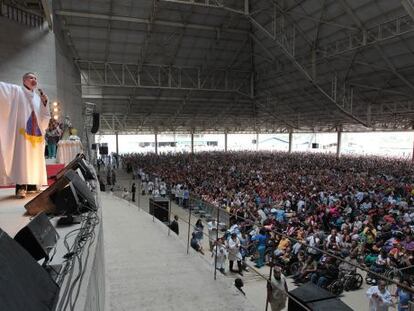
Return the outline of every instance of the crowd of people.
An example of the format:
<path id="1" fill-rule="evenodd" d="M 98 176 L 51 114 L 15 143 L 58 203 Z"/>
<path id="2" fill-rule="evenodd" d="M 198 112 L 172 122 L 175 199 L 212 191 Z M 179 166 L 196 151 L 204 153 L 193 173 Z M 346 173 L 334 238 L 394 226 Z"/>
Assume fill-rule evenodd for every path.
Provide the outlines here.
<path id="1" fill-rule="evenodd" d="M 414 241 L 413 236 L 414 214 L 414 166 L 408 161 L 370 157 L 342 157 L 338 159 L 334 156 L 321 154 L 253 152 L 215 152 L 213 153 L 148 155 L 130 154 L 123 156 L 123 162 L 134 169 L 165 183 L 168 189 L 184 199 L 183 193 L 187 192 L 229 212 L 230 216 L 229 232 L 223 240 L 215 241 L 215 247 L 225 246 L 229 258 L 233 242 L 245 250 L 245 254 L 233 256 L 229 267 L 233 270 L 233 260 L 242 263 L 245 256 L 253 255 L 259 268 L 270 261 L 275 262 L 287 271 L 294 262 L 301 263 L 294 276 L 297 282 L 311 281 L 325 288 L 342 274 L 355 271 L 355 264 L 373 271 L 366 279 L 367 283 L 377 286 L 378 276 L 390 269 L 407 269 L 404 276 L 411 276 L 412 272 L 409 268 L 414 265 Z M 410 286 L 411 278 L 401 280 Z"/>

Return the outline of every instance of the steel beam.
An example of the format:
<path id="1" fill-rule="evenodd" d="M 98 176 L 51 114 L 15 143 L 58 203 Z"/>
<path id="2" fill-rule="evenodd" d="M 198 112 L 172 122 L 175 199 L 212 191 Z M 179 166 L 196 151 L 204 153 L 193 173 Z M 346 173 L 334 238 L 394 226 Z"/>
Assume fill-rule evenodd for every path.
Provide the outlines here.
<path id="1" fill-rule="evenodd" d="M 111 15 L 105 14 L 98 14 L 85 12 L 62 10 L 58 10 L 54 12 L 58 16 L 75 17 L 92 19 L 105 20 L 109 20 L 121 22 L 140 24 L 144 24 L 148 25 L 152 22 L 149 19 L 145 19 L 133 17 Z M 169 27 L 190 29 L 197 30 L 211 31 L 216 32 L 218 28 L 211 26 L 207 26 L 199 24 L 185 23 L 175 22 L 169 21 L 157 20 L 152 23 L 155 25 Z M 222 30 L 225 32 L 247 35 L 250 32 L 243 30 L 231 28 L 226 28 Z"/>
<path id="2" fill-rule="evenodd" d="M 221 9 L 237 14 L 245 14 L 246 12 L 246 1 L 243 2 L 243 7 L 237 8 L 232 8 L 228 6 L 225 5 L 225 1 L 221 0 L 213 0 L 215 1 L 205 0 L 197 2 L 193 0 L 158 0 L 161 2 L 178 4 L 182 5 L 186 5 L 202 7 L 214 9 Z M 238 2 L 237 0 L 236 3 Z"/>
<path id="3" fill-rule="evenodd" d="M 350 111 L 344 108 L 345 105 L 340 104 L 337 100 L 334 94 L 338 91 L 335 89 L 332 95 L 325 91 L 307 71 L 296 59 L 295 55 L 296 51 L 295 44 L 297 27 L 294 25 L 288 29 L 284 24 L 282 20 L 278 25 L 277 14 L 273 14 L 271 23 L 273 24 L 272 30 L 269 30 L 258 21 L 254 16 L 254 14 L 247 14 L 243 11 L 238 11 L 231 9 L 231 11 L 246 17 L 250 22 L 254 26 L 262 33 L 274 42 L 300 73 L 302 73 L 306 80 L 308 80 L 314 88 L 318 90 L 323 96 L 336 106 L 336 107 L 341 113 L 362 125 L 368 127 L 368 124 L 356 116 Z M 203 3 L 195 3 L 198 5 L 209 7 L 219 8 L 228 10 L 229 8 L 225 6 L 224 2 L 219 1 L 212 3 L 208 0 Z M 190 5 L 194 5 L 194 1 L 190 0 L 163 0 L 161 1 Z M 275 1 L 271 1 L 275 9 L 284 14 L 280 9 L 279 5 Z"/>
<path id="4" fill-rule="evenodd" d="M 395 37 L 402 32 L 406 33 L 414 30 L 414 21 L 411 17 L 407 15 L 405 21 L 410 23 L 410 26 L 408 30 L 404 28 L 400 18 L 394 19 L 395 24 L 390 25 L 390 22 L 383 23 L 388 27 L 381 28 L 381 24 L 375 33 L 378 37 L 378 41 L 382 41 L 384 37 Z M 365 27 L 358 17 L 345 0 L 340 0 L 340 3 L 347 13 L 353 20 L 363 34 L 366 34 L 365 42 L 366 44 L 366 40 L 370 40 L 369 34 L 370 30 Z M 414 85 L 409 81 L 401 74 L 397 71 L 395 67 L 386 55 L 381 47 L 375 44 L 375 47 L 383 59 L 391 70 L 395 75 L 397 77 L 413 91 L 414 91 Z M 406 30 L 405 32 L 402 30 Z"/>
<path id="5" fill-rule="evenodd" d="M 201 72 L 199 68 L 195 67 L 184 67 L 153 64 L 147 64 L 140 66 L 133 64 L 127 64 L 103 62 L 81 61 L 76 62 L 81 70 L 82 76 L 81 85 L 86 86 L 136 88 L 184 90 L 226 92 L 234 92 L 250 98 L 251 92 L 251 72 L 224 68 L 225 69 L 215 69 L 205 74 Z"/>
<path id="6" fill-rule="evenodd" d="M 278 27 L 282 29 L 282 30 L 278 32 L 274 28 L 273 32 L 269 32 L 260 22 L 250 15 L 251 16 L 246 16 L 254 26 L 258 29 L 276 44 L 283 53 L 291 62 L 296 69 L 303 75 L 305 79 L 309 81 L 314 88 L 316 89 L 338 109 L 341 113 L 357 122 L 362 125 L 368 127 L 368 124 L 356 116 L 350 111 L 344 108 L 346 106 L 341 104 L 337 101 L 336 95 L 337 89 L 337 84 L 335 84 L 335 89 L 332 90 L 332 95 L 328 94 L 312 76 L 307 71 L 295 58 L 295 25 L 292 26 L 290 31 L 284 28 Z M 275 24 L 278 22 L 274 19 L 273 23 Z"/>
<path id="7" fill-rule="evenodd" d="M 41 0 L 41 2 L 46 21 L 47 21 L 49 30 L 53 31 L 53 22 L 52 11 L 48 0 Z"/>

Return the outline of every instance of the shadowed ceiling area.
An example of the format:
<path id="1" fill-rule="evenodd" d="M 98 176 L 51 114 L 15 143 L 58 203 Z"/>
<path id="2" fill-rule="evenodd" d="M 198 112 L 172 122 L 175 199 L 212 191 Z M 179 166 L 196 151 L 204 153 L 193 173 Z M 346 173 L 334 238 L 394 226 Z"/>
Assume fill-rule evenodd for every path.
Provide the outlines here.
<path id="1" fill-rule="evenodd" d="M 54 1 L 53 12 L 63 26 L 66 42 L 80 71 L 84 103 L 94 104 L 101 115 L 101 132 L 184 131 L 320 131 L 367 129 L 411 129 L 413 125 L 414 65 L 414 21 L 410 15 L 414 10 L 410 0 L 397 1 L 381 0 L 146 0 Z"/>

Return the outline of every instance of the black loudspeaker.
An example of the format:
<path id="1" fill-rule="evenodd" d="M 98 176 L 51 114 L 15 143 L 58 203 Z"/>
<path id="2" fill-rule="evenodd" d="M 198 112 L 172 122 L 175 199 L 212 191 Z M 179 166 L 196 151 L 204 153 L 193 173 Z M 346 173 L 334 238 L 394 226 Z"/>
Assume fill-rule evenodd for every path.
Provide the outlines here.
<path id="1" fill-rule="evenodd" d="M 57 209 L 57 214 L 64 214 L 68 215 L 77 214 L 81 211 L 81 204 L 75 188 L 72 182 L 69 182 L 67 186 L 51 195 L 51 198 L 55 205 Z"/>
<path id="2" fill-rule="evenodd" d="M 289 292 L 288 310 L 300 311 L 304 310 L 333 311 L 331 310 L 346 311 L 351 311 L 352 309 L 346 305 L 334 295 L 328 291 L 319 287 L 311 282 L 309 282 Z"/>
<path id="3" fill-rule="evenodd" d="M 86 206 L 86 210 L 90 210 L 91 209 L 96 210 L 97 208 L 94 195 L 93 194 L 89 188 L 86 182 L 81 179 L 78 174 L 77 174 L 72 170 L 71 170 L 66 173 L 64 177 L 72 182 L 73 185 L 76 190 L 80 203 L 84 206 Z"/>
<path id="4" fill-rule="evenodd" d="M 23 310 L 28 311 L 44 311 L 55 310 L 56 305 L 58 298 L 59 288 L 46 271 L 29 255 L 27 251 L 0 229 L 0 266 L 1 270 L 0 279 L 0 302 L 1 310 L 14 311 L 19 311 Z"/>
<path id="5" fill-rule="evenodd" d="M 168 199 L 160 197 L 161 198 L 150 198 L 149 203 L 149 213 L 154 216 L 161 221 L 165 223 L 169 223 L 170 215 L 170 203 Z"/>
<path id="6" fill-rule="evenodd" d="M 96 143 L 92 143 L 91 145 L 91 149 L 94 150 L 98 149 L 97 148 L 97 144 Z"/>
<path id="7" fill-rule="evenodd" d="M 56 178 L 60 178 L 69 170 L 75 170 L 80 169 L 82 173 L 82 174 L 85 178 L 87 180 L 95 179 L 95 176 L 93 172 L 90 168 L 87 162 L 86 162 L 84 154 L 79 153 L 68 165 L 67 165 L 60 171 L 56 174 Z"/>
<path id="8" fill-rule="evenodd" d="M 80 203 L 80 209 L 78 213 L 84 212 L 88 210 L 96 210 L 97 208 L 93 194 L 89 189 L 87 184 L 73 170 L 69 170 L 52 185 L 34 198 L 25 205 L 28 215 L 36 215 L 43 211 L 49 214 L 59 215 L 70 213 L 73 206 L 58 205 L 54 202 L 64 202 L 65 199 L 58 200 L 59 192 L 69 185 L 70 181 L 72 183 Z"/>
<path id="9" fill-rule="evenodd" d="M 314 149 L 318 149 L 319 148 L 319 144 L 317 143 L 312 143 L 312 148 Z"/>
<path id="10" fill-rule="evenodd" d="M 93 113 L 93 121 L 92 125 L 91 132 L 92 133 L 94 134 L 98 132 L 100 124 L 100 117 L 99 113 Z"/>
<path id="11" fill-rule="evenodd" d="M 59 236 L 46 214 L 42 212 L 32 219 L 29 224 L 28 224 L 17 233 L 14 239 L 17 242 L 31 254 L 33 258 L 37 261 L 44 258 L 49 259 L 50 250 L 54 248 L 58 240 Z"/>
<path id="12" fill-rule="evenodd" d="M 100 155 L 108 155 L 108 147 L 107 145 L 105 146 L 101 146 L 99 147 L 99 151 Z"/>

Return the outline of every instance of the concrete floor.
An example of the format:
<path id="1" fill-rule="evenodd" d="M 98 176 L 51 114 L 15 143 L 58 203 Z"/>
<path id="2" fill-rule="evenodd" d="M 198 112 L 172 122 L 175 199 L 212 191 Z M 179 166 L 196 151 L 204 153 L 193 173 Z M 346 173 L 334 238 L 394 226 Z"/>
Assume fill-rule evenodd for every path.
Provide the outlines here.
<path id="1" fill-rule="evenodd" d="M 197 253 L 192 251 L 187 256 L 185 243 L 174 234 L 168 235 L 168 230 L 165 225 L 157 221 L 153 222 L 152 216 L 116 196 L 104 193 L 102 197 L 103 209 L 103 221 L 106 279 L 107 310 L 115 311 L 148 310 L 257 310 L 250 302 L 234 288 L 231 280 L 220 276 L 214 281 L 210 264 Z"/>
<path id="2" fill-rule="evenodd" d="M 269 267 L 265 266 L 260 269 L 255 271 L 251 268 L 249 272 L 245 272 L 242 278 L 245 285 L 243 289 L 246 293 L 246 299 L 254 306 L 255 310 L 265 310 L 266 306 L 266 280 L 263 278 L 269 276 Z M 364 283 L 362 288 L 356 291 L 346 292 L 340 297 L 342 301 L 355 310 L 368 310 L 368 302 L 365 293 L 369 286 Z M 180 234 L 178 238 L 181 242 L 178 252 L 186 252 L 188 223 L 188 211 L 172 203 L 171 206 L 171 215 L 177 214 L 179 218 Z M 211 258 L 211 254 L 208 250 L 207 227 L 205 223 L 205 237 L 203 241 L 203 246 L 206 251 L 206 255 L 195 254 L 200 262 L 203 261 L 207 271 L 207 279 L 212 279 L 214 272 L 213 263 Z M 137 196 L 135 204 L 131 202 L 126 203 L 133 209 L 148 212 L 149 200 L 149 196 L 139 196 L 139 191 L 137 191 Z M 131 176 L 120 170 L 119 169 L 117 177 L 117 183 L 121 188 L 125 187 L 130 191 L 133 180 Z M 240 275 L 228 273 L 225 277 L 218 273 L 219 278 L 231 284 Z M 290 290 L 296 287 L 290 279 L 288 279 L 288 286 Z M 194 225 L 198 217 L 191 216 L 191 224 Z M 250 267 L 255 265 L 249 261 L 247 263 Z M 120 192 L 115 192 L 115 196 L 120 194 Z M 188 260 L 185 255 L 182 260 Z M 139 185 L 136 181 L 137 189 L 139 189 Z M 104 221 L 106 222 L 108 218 L 104 217 Z M 221 310 L 213 308 L 208 310 Z M 108 240 L 107 235 L 104 239 Z M 121 309 L 112 309 L 115 310 L 123 310 Z M 104 232 L 105 230 L 105 223 L 104 224 Z M 229 308 L 224 310 L 230 310 Z"/>

